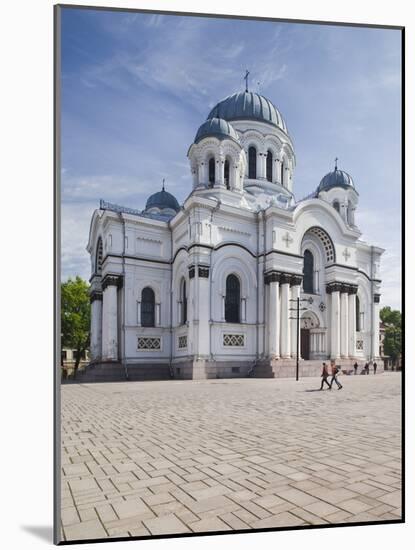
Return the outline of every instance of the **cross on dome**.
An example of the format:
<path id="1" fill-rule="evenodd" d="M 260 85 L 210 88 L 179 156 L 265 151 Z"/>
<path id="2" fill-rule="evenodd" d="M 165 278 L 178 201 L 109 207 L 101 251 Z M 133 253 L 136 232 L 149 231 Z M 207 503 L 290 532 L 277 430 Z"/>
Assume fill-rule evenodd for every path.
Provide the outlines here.
<path id="1" fill-rule="evenodd" d="M 246 69 L 246 73 L 244 77 L 246 84 L 246 90 L 244 91 L 248 92 L 248 77 L 250 73 L 248 70 L 249 69 Z"/>

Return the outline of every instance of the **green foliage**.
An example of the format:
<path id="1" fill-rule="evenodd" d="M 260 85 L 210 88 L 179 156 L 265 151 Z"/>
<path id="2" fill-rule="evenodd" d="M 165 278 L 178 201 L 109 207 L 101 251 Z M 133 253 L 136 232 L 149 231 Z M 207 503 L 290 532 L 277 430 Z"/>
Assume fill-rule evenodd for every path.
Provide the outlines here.
<path id="1" fill-rule="evenodd" d="M 70 278 L 65 282 L 61 284 L 61 320 L 62 346 L 76 350 L 75 363 L 74 369 L 76 373 L 82 355 L 89 346 L 90 341 L 90 310 L 89 287 L 88 283 L 78 276 L 74 280 Z"/>
<path id="2" fill-rule="evenodd" d="M 388 306 L 381 308 L 380 317 L 385 326 L 385 332 L 384 349 L 385 355 L 390 357 L 395 364 L 402 351 L 402 316 L 401 312 L 397 310 L 393 310 Z"/>

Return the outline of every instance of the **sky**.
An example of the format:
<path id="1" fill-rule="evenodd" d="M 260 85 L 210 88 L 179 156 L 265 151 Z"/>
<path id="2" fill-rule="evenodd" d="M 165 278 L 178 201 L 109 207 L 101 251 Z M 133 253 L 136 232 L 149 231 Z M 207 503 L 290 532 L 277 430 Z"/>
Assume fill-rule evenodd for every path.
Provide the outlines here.
<path id="1" fill-rule="evenodd" d="M 90 278 L 90 261 L 86 248 L 91 217 L 101 199 L 142 210 L 149 195 L 161 188 L 162 178 L 166 178 L 166 189 L 182 202 L 191 191 L 192 183 L 187 153 L 198 129 L 214 105 L 229 94 L 244 90 L 246 68 L 250 71 L 250 89 L 268 97 L 283 115 L 294 144 L 297 165 L 294 176 L 294 193 L 297 201 L 315 190 L 323 176 L 334 168 L 334 158 L 339 157 L 338 167 L 351 174 L 360 197 L 355 219 L 365 241 L 385 249 L 381 262 L 382 292 L 381 305 L 401 309 L 401 36 L 398 30 L 262 21 L 179 16 L 63 8 L 61 34 L 61 125 L 62 279 L 79 275 L 86 279 Z"/>

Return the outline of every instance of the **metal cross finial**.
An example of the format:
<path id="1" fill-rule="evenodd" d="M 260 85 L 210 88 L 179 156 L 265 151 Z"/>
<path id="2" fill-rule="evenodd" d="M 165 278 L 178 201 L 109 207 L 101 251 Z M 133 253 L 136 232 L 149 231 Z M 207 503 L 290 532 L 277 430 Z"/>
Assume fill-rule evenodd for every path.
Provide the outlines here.
<path id="1" fill-rule="evenodd" d="M 162 183 L 162 191 L 165 191 L 165 178 L 163 178 Z"/>
<path id="2" fill-rule="evenodd" d="M 248 92 L 248 75 L 251 73 L 247 70 L 249 69 L 246 69 L 246 73 L 244 77 L 244 78 L 246 82 L 246 92 Z"/>
<path id="3" fill-rule="evenodd" d="M 335 160 L 335 170 L 338 170 L 337 163 L 339 159 L 336 157 Z"/>

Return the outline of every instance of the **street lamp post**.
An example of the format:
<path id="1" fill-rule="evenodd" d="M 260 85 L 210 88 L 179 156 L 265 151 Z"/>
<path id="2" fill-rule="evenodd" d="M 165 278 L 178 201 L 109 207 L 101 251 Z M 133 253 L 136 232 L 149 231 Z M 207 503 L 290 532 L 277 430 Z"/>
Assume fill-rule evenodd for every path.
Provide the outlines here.
<path id="1" fill-rule="evenodd" d="M 295 299 L 290 299 L 290 302 L 295 302 L 296 304 L 295 308 L 290 308 L 290 311 L 295 311 L 295 317 L 290 317 L 290 319 L 296 320 L 297 332 L 297 336 L 296 334 L 297 339 L 296 368 L 296 381 L 300 380 L 299 379 L 299 367 L 300 345 L 300 312 L 305 310 L 308 308 L 300 307 L 300 303 L 308 301 L 307 299 L 301 299 L 298 297 Z"/>

